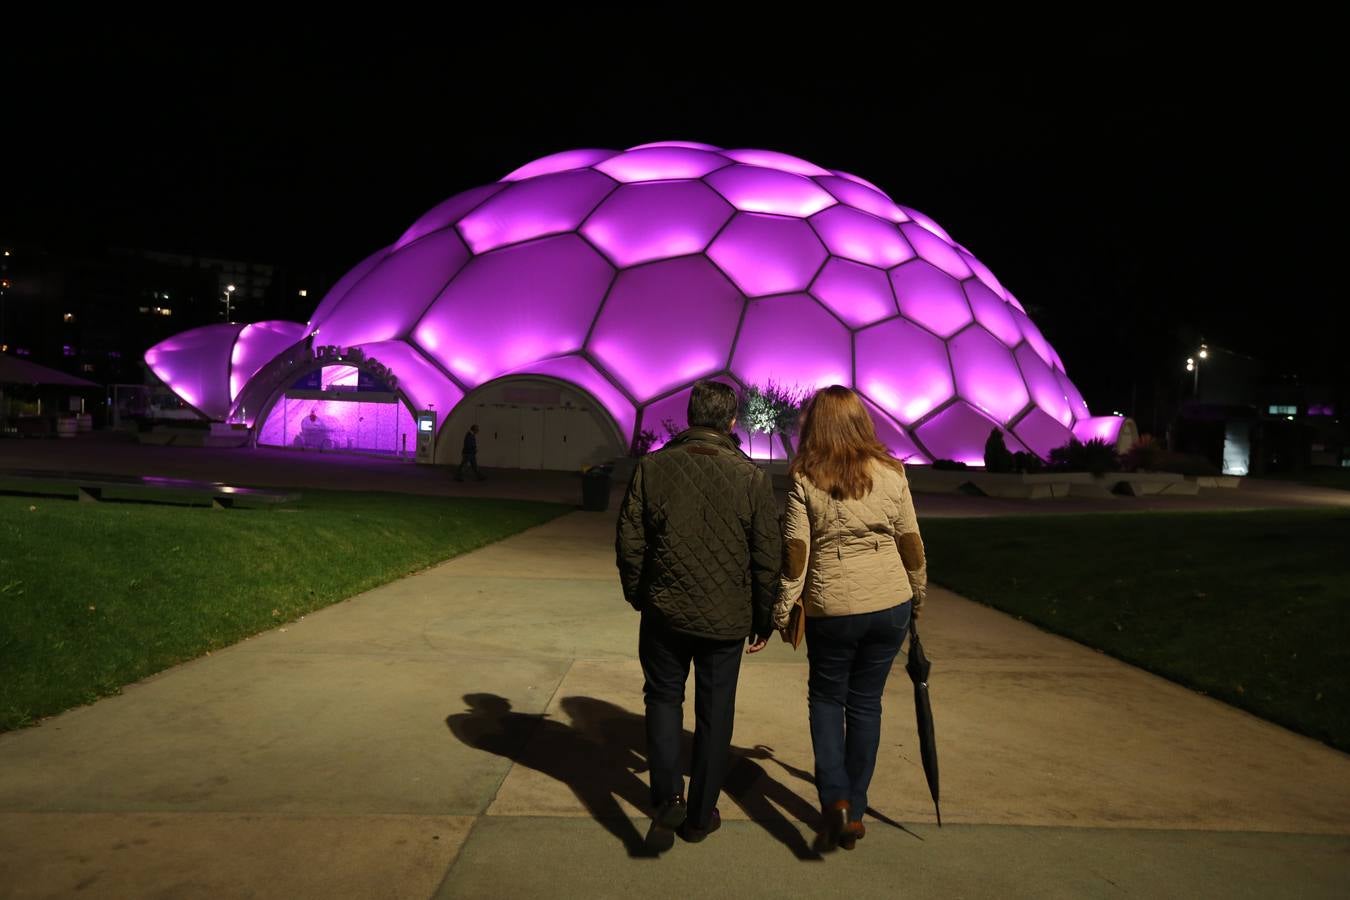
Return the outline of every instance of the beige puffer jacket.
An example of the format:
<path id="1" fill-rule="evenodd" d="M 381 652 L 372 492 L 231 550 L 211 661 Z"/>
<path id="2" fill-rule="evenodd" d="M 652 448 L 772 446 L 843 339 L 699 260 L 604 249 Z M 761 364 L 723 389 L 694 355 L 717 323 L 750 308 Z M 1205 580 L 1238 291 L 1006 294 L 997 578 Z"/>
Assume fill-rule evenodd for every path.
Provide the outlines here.
<path id="1" fill-rule="evenodd" d="M 903 473 L 878 462 L 872 464 L 873 490 L 861 499 L 836 500 L 803 477 L 795 476 L 787 500 L 784 527 L 784 563 L 775 611 L 775 626 L 785 627 L 793 602 L 801 596 L 807 617 L 851 615 L 887 609 L 913 598 L 917 612 L 926 597 L 927 578 L 926 561 L 908 482 Z"/>

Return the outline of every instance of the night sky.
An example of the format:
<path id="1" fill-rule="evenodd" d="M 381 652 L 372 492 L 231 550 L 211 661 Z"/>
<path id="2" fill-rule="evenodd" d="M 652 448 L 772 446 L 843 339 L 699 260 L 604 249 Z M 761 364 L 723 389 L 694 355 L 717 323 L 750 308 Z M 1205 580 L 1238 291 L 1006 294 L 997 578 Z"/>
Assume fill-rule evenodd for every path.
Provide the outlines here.
<path id="1" fill-rule="evenodd" d="M 524 9 L 514 19 L 481 26 L 453 19 L 387 31 L 365 26 L 285 29 L 269 21 L 154 26 L 124 21 L 69 30 L 17 25 L 3 39 L 4 170 L 0 238 L 17 242 L 145 247 L 270 262 L 324 274 L 329 283 L 449 194 L 498 178 L 532 158 L 580 146 L 620 148 L 664 138 L 776 149 L 874 180 L 898 201 L 927 212 L 986 263 L 1028 308 L 1097 412 L 1147 406 L 1157 385 L 1175 391 L 1185 359 L 1200 337 L 1314 381 L 1345 383 L 1344 143 L 1333 135 L 1346 105 L 1343 66 L 1330 24 L 1133 22 L 1083 23 L 1012 22 L 953 16 L 918 25 L 858 13 L 797 28 L 637 21 L 615 11 L 605 32 L 590 12 L 523 29 Z"/>

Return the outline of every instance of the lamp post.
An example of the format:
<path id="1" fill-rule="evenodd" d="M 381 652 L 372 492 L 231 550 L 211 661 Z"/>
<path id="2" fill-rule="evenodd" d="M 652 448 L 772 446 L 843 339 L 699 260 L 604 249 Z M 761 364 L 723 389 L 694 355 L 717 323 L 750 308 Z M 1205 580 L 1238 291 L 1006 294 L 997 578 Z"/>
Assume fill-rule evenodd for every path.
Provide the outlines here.
<path id="1" fill-rule="evenodd" d="M 226 308 L 226 322 L 232 321 L 232 295 L 236 290 L 236 285 L 232 284 L 228 284 L 225 289 L 224 301 Z"/>

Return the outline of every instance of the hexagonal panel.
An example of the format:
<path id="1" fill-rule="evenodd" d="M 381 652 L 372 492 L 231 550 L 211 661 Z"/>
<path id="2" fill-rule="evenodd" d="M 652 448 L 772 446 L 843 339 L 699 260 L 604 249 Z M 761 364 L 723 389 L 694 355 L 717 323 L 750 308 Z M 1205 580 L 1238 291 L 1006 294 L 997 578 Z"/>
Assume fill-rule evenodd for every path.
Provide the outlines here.
<path id="1" fill-rule="evenodd" d="M 437 411 L 439 424 L 444 424 L 450 411 L 463 398 L 463 391 L 416 348 L 403 341 L 390 341 L 364 345 L 362 350 L 368 360 L 376 360 L 387 368 L 397 381 L 397 389 L 407 395 L 414 407 L 420 409 L 431 409 Z"/>
<path id="2" fill-rule="evenodd" d="M 456 226 L 474 253 L 480 254 L 496 248 L 538 237 L 570 231 L 576 228 L 616 186 L 616 182 L 595 170 L 585 169 L 531 178 L 513 185 L 492 197 L 462 219 Z"/>
<path id="3" fill-rule="evenodd" d="M 897 309 L 887 274 L 876 268 L 847 260 L 830 258 L 811 286 L 811 293 L 829 308 L 852 328 L 858 328 L 895 315 Z"/>
<path id="4" fill-rule="evenodd" d="M 836 175 L 815 178 L 816 182 L 826 189 L 842 203 L 889 221 L 896 223 L 909 221 L 908 217 L 891 199 L 880 192 L 862 184 L 856 180 Z"/>
<path id="5" fill-rule="evenodd" d="M 872 418 L 878 439 L 889 449 L 891 453 L 903 462 L 919 464 L 929 462 L 917 446 L 892 419 L 879 408 L 864 397 L 863 402 Z"/>
<path id="6" fill-rule="evenodd" d="M 1014 352 L 1014 357 L 1023 375 L 1033 402 L 1050 416 L 1066 428 L 1072 424 L 1073 417 L 1067 397 L 1054 372 L 1034 351 L 1030 344 L 1024 344 Z"/>
<path id="7" fill-rule="evenodd" d="M 739 210 L 754 213 L 764 213 L 805 218 L 838 203 L 832 195 L 807 177 L 777 170 L 744 165 L 736 165 L 713 172 L 704 179 Z"/>
<path id="8" fill-rule="evenodd" d="M 696 180 L 624 185 L 608 197 L 582 226 L 581 233 L 619 267 L 701 252 L 735 212 L 723 198 L 702 182 Z"/>
<path id="9" fill-rule="evenodd" d="M 1067 444 L 1072 436 L 1072 431 L 1037 407 L 1033 408 L 1012 429 L 1015 435 L 1034 453 L 1043 459 L 1048 460 L 1051 450 Z"/>
<path id="10" fill-rule="evenodd" d="M 1091 414 L 1084 399 L 1081 394 L 1061 369 L 1056 369 L 1055 374 L 1056 378 L 1064 392 L 1074 417 L 1075 421 L 1090 418 Z"/>
<path id="11" fill-rule="evenodd" d="M 1009 304 L 1018 310 L 1025 313 L 1026 311 L 1023 306 L 1012 293 L 1005 290 L 1004 295 Z"/>
<path id="12" fill-rule="evenodd" d="M 955 375 L 958 395 L 974 406 L 1002 423 L 1009 421 L 1029 405 L 1030 397 L 1011 352 L 992 335 L 978 327 L 969 327 L 950 340 L 948 346 Z"/>
<path id="13" fill-rule="evenodd" d="M 932 218 L 921 212 L 912 208 L 901 205 L 902 211 L 910 218 L 921 225 L 924 229 L 937 236 L 950 246 L 955 244 L 948 232 L 939 225 Z"/>
<path id="14" fill-rule="evenodd" d="M 1014 347 L 1022 342 L 1023 336 L 1013 317 L 1015 311 L 977 279 L 968 279 L 963 285 L 971 308 L 977 321 L 997 337 L 1009 348 Z"/>
<path id="15" fill-rule="evenodd" d="M 813 390 L 830 385 L 850 383 L 852 372 L 852 349 L 849 331 L 808 295 L 799 294 L 752 301 L 748 305 L 732 357 L 731 371 L 746 385 L 762 385 L 771 380 L 779 384 Z"/>
<path id="16" fill-rule="evenodd" d="M 1074 436 L 1083 442 L 1094 440 L 1101 440 L 1113 446 L 1117 443 L 1125 418 L 1117 416 L 1087 417 L 1076 423 L 1073 429 Z"/>
<path id="17" fill-rule="evenodd" d="M 972 273 L 956 250 L 921 225 L 914 223 L 904 223 L 898 227 L 919 256 L 956 278 L 963 279 L 970 277 Z"/>
<path id="18" fill-rule="evenodd" d="M 609 374 L 618 380 L 640 402 L 725 367 L 745 301 L 739 291 L 710 261 L 698 256 L 657 262 L 621 272 L 613 286 L 596 323 L 588 348 Z"/>
<path id="19" fill-rule="evenodd" d="M 954 396 L 955 387 L 944 341 L 903 319 L 894 319 L 860 330 L 855 337 L 856 373 L 855 386 L 879 407 L 905 425 L 909 425 Z"/>
<path id="20" fill-rule="evenodd" d="M 245 326 L 231 323 L 203 326 L 178 333 L 151 347 L 144 355 L 145 362 L 159 379 L 188 404 L 210 418 L 222 419 L 228 414 L 231 401 L 229 379 L 231 351 L 238 336 Z"/>
<path id="21" fill-rule="evenodd" d="M 516 182 L 537 177 L 566 171 L 582 169 L 596 164 L 614 155 L 615 151 L 611 150 L 590 148 L 565 151 L 557 153 L 538 159 L 518 168 L 500 180 L 504 182 Z"/>
<path id="22" fill-rule="evenodd" d="M 458 194 L 439 204 L 420 217 L 398 240 L 394 246 L 395 251 L 428 234 L 454 224 L 465 215 L 508 186 L 507 182 L 499 182 L 478 187 Z"/>
<path id="23" fill-rule="evenodd" d="M 948 459 L 979 467 L 984 465 L 984 447 L 992 429 L 999 427 L 996 423 L 962 401 L 957 401 L 915 429 L 917 440 L 933 459 Z M 1010 451 L 1019 452 L 1027 449 L 1016 437 L 1005 432 L 1005 443 Z"/>
<path id="24" fill-rule="evenodd" d="M 741 214 L 736 216 L 709 248 L 708 256 L 749 296 L 802 291 L 807 288 L 826 259 L 826 250 L 808 224 L 801 220 L 777 216 Z"/>
<path id="25" fill-rule="evenodd" d="M 887 269 L 914 258 L 914 251 L 902 237 L 894 224 L 846 206 L 837 205 L 812 217 L 810 222 L 833 255 Z"/>
<path id="26" fill-rule="evenodd" d="M 613 156 L 593 167 L 618 181 L 625 183 L 678 179 L 698 178 L 732 163 L 722 155 L 701 150 L 675 147 L 649 147 L 630 151 Z"/>
<path id="27" fill-rule="evenodd" d="M 641 150 L 651 148 L 663 148 L 667 147 L 703 150 L 714 152 L 719 152 L 720 148 L 706 143 L 682 141 L 662 141 L 658 142 L 651 142 L 627 148 L 628 151 Z"/>
<path id="28" fill-rule="evenodd" d="M 386 257 L 350 290 L 320 327 L 319 344 L 349 346 L 404 337 L 441 290 L 469 259 L 469 253 L 455 230 L 442 230 L 429 235 Z"/>
<path id="29" fill-rule="evenodd" d="M 1006 300 L 1007 294 L 1000 282 L 987 267 L 972 255 L 964 251 L 960 251 L 960 257 L 980 281 L 998 297 Z"/>
<path id="30" fill-rule="evenodd" d="M 540 375 L 555 378 L 581 388 L 587 392 L 610 413 L 619 429 L 625 447 L 631 443 L 636 419 L 636 409 L 630 400 L 588 361 L 579 356 L 567 355 L 532 362 L 512 370 L 507 375 Z"/>
<path id="31" fill-rule="evenodd" d="M 367 257 L 342 276 L 337 282 L 323 297 L 306 323 L 311 329 L 322 324 L 356 283 L 362 279 L 389 254 L 389 248 L 385 248 Z"/>
<path id="32" fill-rule="evenodd" d="M 615 270 L 577 235 L 564 235 L 496 251 L 474 258 L 436 300 L 413 331 L 418 345 L 468 386 L 477 385 L 509 370 L 538 359 L 580 349 Z"/>
<path id="33" fill-rule="evenodd" d="M 244 326 L 235 339 L 230 355 L 229 396 L 232 403 L 238 397 L 244 386 L 262 367 L 279 353 L 293 345 L 305 335 L 307 327 L 299 323 L 275 320 L 254 323 Z"/>
<path id="34" fill-rule="evenodd" d="M 829 175 L 828 171 L 810 162 L 791 155 L 775 151 L 756 149 L 735 149 L 723 152 L 723 155 L 740 163 L 772 169 L 810 177 Z"/>
<path id="35" fill-rule="evenodd" d="M 831 175 L 849 180 L 868 188 L 880 194 L 885 195 L 884 191 L 874 183 L 857 175 L 845 171 L 837 170 L 831 170 Z"/>
<path id="36" fill-rule="evenodd" d="M 914 260 L 890 271 L 890 278 L 901 314 L 943 337 L 949 337 L 974 320 L 960 282 L 926 261 Z"/>
<path id="37" fill-rule="evenodd" d="M 1054 357 L 1051 348 L 1039 329 L 1023 311 L 1009 308 L 1021 334 L 1039 357 L 1049 365 L 1053 364 Z"/>

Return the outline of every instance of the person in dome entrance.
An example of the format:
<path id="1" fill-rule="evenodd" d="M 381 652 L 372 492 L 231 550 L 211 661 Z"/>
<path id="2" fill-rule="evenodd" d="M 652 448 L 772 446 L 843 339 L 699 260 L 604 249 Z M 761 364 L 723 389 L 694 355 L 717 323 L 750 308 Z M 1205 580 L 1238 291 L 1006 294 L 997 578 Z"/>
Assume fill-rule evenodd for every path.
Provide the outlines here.
<path id="1" fill-rule="evenodd" d="M 477 464 L 477 435 L 480 427 L 475 422 L 466 433 L 462 448 L 462 458 L 455 477 L 456 481 L 464 481 L 465 468 L 470 466 L 476 480 L 481 481 L 485 480 L 479 471 Z"/>

